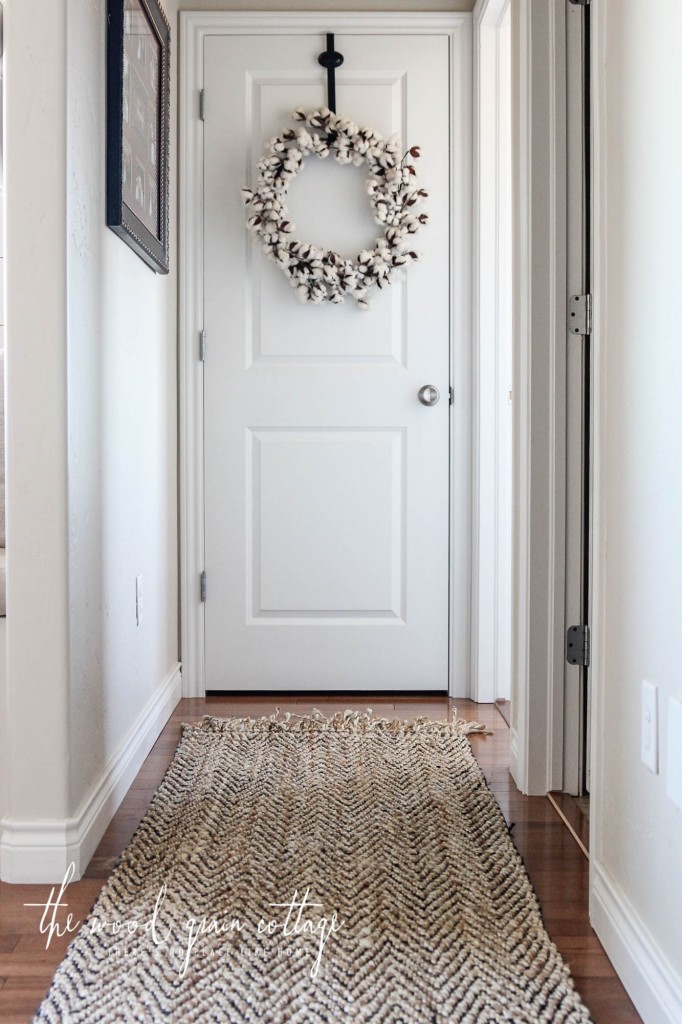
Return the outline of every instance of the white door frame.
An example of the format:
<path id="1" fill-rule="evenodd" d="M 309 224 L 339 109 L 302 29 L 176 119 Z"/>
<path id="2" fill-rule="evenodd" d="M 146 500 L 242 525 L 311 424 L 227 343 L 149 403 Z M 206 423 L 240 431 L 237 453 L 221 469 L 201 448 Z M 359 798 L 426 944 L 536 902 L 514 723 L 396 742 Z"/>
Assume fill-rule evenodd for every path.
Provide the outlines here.
<path id="1" fill-rule="evenodd" d="M 474 116 L 473 333 L 473 381 L 472 548 L 471 695 L 477 702 L 490 703 L 501 697 L 509 697 L 508 688 L 511 665 L 511 596 L 509 582 L 512 558 L 511 531 L 511 474 L 504 451 L 505 433 L 500 409 L 512 382 L 511 371 L 504 381 L 504 349 L 511 344 L 511 328 L 506 307 L 510 294 L 511 258 L 500 243 L 510 234 L 510 194 L 505 150 L 507 134 L 511 145 L 511 111 L 509 103 L 510 72 L 504 79 L 502 51 L 503 26 L 512 0 L 477 0 L 473 15 Z"/>
<path id="2" fill-rule="evenodd" d="M 203 129 L 199 114 L 199 93 L 202 87 L 204 42 L 207 37 L 227 34 L 262 35 L 319 31 L 322 50 L 324 32 L 375 34 L 448 34 L 451 66 L 463 69 L 457 80 L 466 83 L 462 91 L 455 87 L 455 75 L 451 76 L 452 139 L 467 139 L 464 153 L 469 154 L 472 128 L 471 97 L 471 14 L 292 13 L 290 12 L 180 12 L 179 155 L 179 458 L 181 649 L 184 697 L 204 696 L 204 607 L 200 600 L 199 577 L 204 568 L 203 365 L 199 359 L 199 336 L 203 326 L 202 217 L 202 175 Z M 451 414 L 451 502 L 450 541 L 450 640 L 449 693 L 455 697 L 469 696 L 471 572 L 471 462 L 472 454 L 471 403 L 471 167 L 456 145 L 451 147 L 451 250 L 453 271 L 451 289 L 451 379 L 456 389 Z M 456 212 L 465 211 L 461 221 Z"/>

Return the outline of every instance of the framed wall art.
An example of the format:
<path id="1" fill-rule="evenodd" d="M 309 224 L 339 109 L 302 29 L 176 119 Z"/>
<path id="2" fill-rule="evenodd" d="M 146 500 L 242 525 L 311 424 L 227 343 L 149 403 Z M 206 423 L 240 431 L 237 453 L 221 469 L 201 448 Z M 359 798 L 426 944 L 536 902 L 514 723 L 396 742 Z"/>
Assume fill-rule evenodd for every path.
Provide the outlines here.
<path id="1" fill-rule="evenodd" d="M 107 67 L 107 224 L 156 272 L 167 273 L 169 268 L 168 203 L 170 26 L 158 0 L 108 0 Z"/>

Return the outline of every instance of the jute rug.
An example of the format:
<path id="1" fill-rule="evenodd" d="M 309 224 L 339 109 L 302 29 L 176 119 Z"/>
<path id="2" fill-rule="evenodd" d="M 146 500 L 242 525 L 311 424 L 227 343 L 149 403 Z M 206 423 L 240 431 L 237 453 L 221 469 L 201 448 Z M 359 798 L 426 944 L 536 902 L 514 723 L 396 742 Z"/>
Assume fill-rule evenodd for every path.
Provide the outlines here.
<path id="1" fill-rule="evenodd" d="M 501 814 L 465 737 L 475 726 L 466 723 L 390 722 L 351 711 L 331 717 L 213 720 L 186 727 L 180 746 L 147 814 L 61 964 L 36 1020 L 53 1022 L 204 1021 L 273 1024 L 339 1022 L 385 1024 L 472 1024 L 590 1022 L 565 966 L 543 927 L 537 901 Z"/>

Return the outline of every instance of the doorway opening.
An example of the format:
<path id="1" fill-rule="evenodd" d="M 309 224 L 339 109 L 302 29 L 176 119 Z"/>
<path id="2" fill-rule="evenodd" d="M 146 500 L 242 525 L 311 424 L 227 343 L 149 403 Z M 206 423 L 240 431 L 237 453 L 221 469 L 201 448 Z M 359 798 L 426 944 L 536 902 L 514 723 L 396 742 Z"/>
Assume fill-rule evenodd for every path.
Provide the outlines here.
<path id="1" fill-rule="evenodd" d="M 183 680 L 187 696 L 201 696 L 208 690 L 267 690 L 436 691 L 458 697 L 469 696 L 470 644 L 472 415 L 471 411 L 471 14 L 274 14 L 264 21 L 246 14 L 185 12 L 181 16 L 181 248 L 188 261 L 181 290 L 181 558 Z M 431 220 L 418 247 L 425 257 L 402 284 L 399 280 L 360 313 L 352 304 L 301 306 L 281 273 L 246 238 L 240 196 L 267 142 L 298 106 L 315 109 L 327 94 L 318 63 L 310 58 L 328 25 L 345 60 L 337 75 L 337 109 L 362 124 L 421 148 L 419 175 L 428 186 Z M 366 208 L 345 207 L 352 236 L 365 244 Z M 304 172 L 310 211 L 323 203 L 322 182 Z"/>

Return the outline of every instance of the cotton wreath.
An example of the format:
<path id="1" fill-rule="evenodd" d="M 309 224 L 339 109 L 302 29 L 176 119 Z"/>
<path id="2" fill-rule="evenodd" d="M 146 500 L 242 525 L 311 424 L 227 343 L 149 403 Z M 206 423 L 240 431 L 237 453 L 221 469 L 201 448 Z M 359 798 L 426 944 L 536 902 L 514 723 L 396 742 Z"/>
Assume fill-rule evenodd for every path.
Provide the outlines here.
<path id="1" fill-rule="evenodd" d="M 242 195 L 247 211 L 246 225 L 261 241 L 264 252 L 281 268 L 302 301 L 320 304 L 325 302 L 340 303 L 351 296 L 363 310 L 368 307 L 367 296 L 373 287 L 382 288 L 393 281 L 396 274 L 420 258 L 412 244 L 412 238 L 428 220 L 428 213 L 414 211 L 429 194 L 416 183 L 417 170 L 412 162 L 421 156 L 417 145 L 402 155 L 399 137 L 383 138 L 378 132 L 358 126 L 346 117 L 323 108 L 307 113 L 298 108 L 292 116 L 299 126 L 287 129 L 271 140 L 268 150 L 258 164 L 258 177 L 255 189 L 242 189 Z M 345 258 L 336 252 L 296 239 L 293 235 L 295 228 L 289 217 L 286 202 L 289 185 L 310 153 L 324 160 L 330 155 L 340 164 L 368 165 L 367 191 L 376 223 L 385 228 L 372 249 L 361 250 L 355 259 Z"/>

